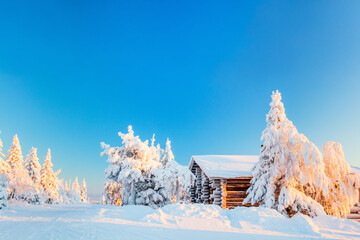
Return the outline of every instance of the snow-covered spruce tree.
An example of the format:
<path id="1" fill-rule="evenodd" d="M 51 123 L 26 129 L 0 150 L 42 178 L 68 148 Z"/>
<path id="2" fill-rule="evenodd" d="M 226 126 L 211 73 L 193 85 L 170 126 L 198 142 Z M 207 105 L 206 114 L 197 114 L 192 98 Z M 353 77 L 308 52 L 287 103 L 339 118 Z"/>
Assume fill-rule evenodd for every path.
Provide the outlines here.
<path id="1" fill-rule="evenodd" d="M 180 200 L 186 201 L 189 200 L 189 189 L 193 183 L 195 179 L 195 177 L 190 170 L 186 167 L 179 164 L 174 160 L 174 156 L 171 149 L 171 140 L 167 139 L 165 151 L 163 151 L 163 155 L 161 159 L 162 168 L 156 170 L 155 177 L 156 175 L 156 182 L 164 185 L 166 191 L 168 195 L 173 202 L 177 202 Z"/>
<path id="2" fill-rule="evenodd" d="M 6 176 L 4 174 L 0 174 L 0 209 L 2 209 L 8 206 L 7 197 L 8 199 L 7 186 L 8 188 L 7 180 Z"/>
<path id="3" fill-rule="evenodd" d="M 2 153 L 3 143 L 0 138 L 0 173 L 6 175 L 10 172 L 10 168 L 9 164 L 5 161 L 4 161 L 3 157 L 5 157 L 6 156 Z M 1 130 L 0 132 L 1 134 Z"/>
<path id="4" fill-rule="evenodd" d="M 86 203 L 88 202 L 87 191 L 87 187 L 85 179 L 83 179 L 82 185 L 80 189 L 81 202 Z"/>
<path id="5" fill-rule="evenodd" d="M 75 180 L 72 185 L 70 193 L 70 201 L 73 203 L 80 203 L 81 201 L 81 191 L 80 186 L 78 182 L 78 178 L 76 176 Z"/>
<path id="6" fill-rule="evenodd" d="M 253 178 L 251 181 L 251 186 L 248 190 L 248 195 L 244 202 L 245 203 L 251 202 L 252 204 L 259 203 L 266 207 L 275 209 L 285 215 L 291 216 L 297 212 L 301 212 L 313 217 L 325 213 L 323 207 L 316 201 L 329 196 L 328 184 L 328 180 L 325 174 L 325 165 L 322 158 L 322 155 L 318 148 L 306 138 L 303 134 L 299 134 L 293 123 L 286 118 L 284 106 L 281 100 L 281 94 L 277 91 L 272 93 L 272 101 L 270 104 L 270 110 L 266 117 L 267 122 L 267 126 L 262 135 L 261 140 L 264 140 L 261 150 L 259 161 L 255 165 L 252 172 Z"/>
<path id="7" fill-rule="evenodd" d="M 44 193 L 45 202 L 51 204 L 55 204 L 59 203 L 58 183 L 59 181 L 57 177 L 57 176 L 60 172 L 60 170 L 54 173 L 52 167 L 53 165 L 51 161 L 51 153 L 49 148 L 46 156 L 43 167 L 40 172 L 40 183 L 43 189 Z"/>
<path id="8" fill-rule="evenodd" d="M 8 154 L 6 158 L 6 161 L 10 167 L 11 170 L 9 171 L 16 172 L 21 170 L 19 169 L 23 169 L 23 157 L 20 144 L 17 136 L 16 134 L 13 138 L 13 141 L 11 146 L 9 150 L 8 149 Z"/>
<path id="9" fill-rule="evenodd" d="M 346 162 L 344 157 L 344 153 L 342 149 L 342 144 L 330 141 L 323 145 L 324 161 L 326 170 L 326 174 L 330 181 L 330 193 L 328 198 L 323 198 L 319 201 L 324 207 L 325 212 L 330 215 L 338 217 L 344 217 L 350 213 L 350 209 L 358 200 L 359 192 L 358 192 L 360 181 L 359 176 L 350 174 L 351 169 L 350 165 Z"/>
<path id="10" fill-rule="evenodd" d="M 16 134 L 13 139 L 13 142 L 7 156 L 6 161 L 10 165 L 10 170 L 7 176 L 8 180 L 8 188 L 9 194 L 8 198 L 12 201 L 20 201 L 32 204 L 40 204 L 42 201 L 41 194 L 35 186 L 23 166 L 23 158 L 20 143 Z"/>
<path id="11" fill-rule="evenodd" d="M 25 169 L 27 170 L 30 177 L 34 184 L 39 186 L 40 182 L 40 176 L 41 166 L 39 162 L 39 160 L 37 156 L 37 148 L 32 147 L 29 154 L 27 156 L 26 160 L 24 164 Z"/>

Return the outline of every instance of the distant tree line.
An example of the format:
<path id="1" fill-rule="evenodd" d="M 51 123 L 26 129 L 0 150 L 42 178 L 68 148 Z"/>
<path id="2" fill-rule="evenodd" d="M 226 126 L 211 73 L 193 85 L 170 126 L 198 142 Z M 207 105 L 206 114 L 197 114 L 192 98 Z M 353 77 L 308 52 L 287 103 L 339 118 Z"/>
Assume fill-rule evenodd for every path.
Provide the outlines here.
<path id="1" fill-rule="evenodd" d="M 6 156 L 2 152 L 3 144 L 0 138 L 0 208 L 6 207 L 9 202 L 32 204 L 36 205 L 45 203 L 48 204 L 61 204 L 87 202 L 87 191 L 85 179 L 84 179 L 81 187 L 76 176 L 75 180 L 71 186 L 71 182 L 66 182 L 62 179 L 58 179 L 57 175 L 60 173 L 60 170 L 54 172 L 52 168 L 51 153 L 49 148 L 43 165 L 41 168 L 37 154 L 37 148 L 32 147 L 24 162 L 19 140 L 17 135 L 15 135 L 11 146 L 5 159 L 2 158 Z"/>

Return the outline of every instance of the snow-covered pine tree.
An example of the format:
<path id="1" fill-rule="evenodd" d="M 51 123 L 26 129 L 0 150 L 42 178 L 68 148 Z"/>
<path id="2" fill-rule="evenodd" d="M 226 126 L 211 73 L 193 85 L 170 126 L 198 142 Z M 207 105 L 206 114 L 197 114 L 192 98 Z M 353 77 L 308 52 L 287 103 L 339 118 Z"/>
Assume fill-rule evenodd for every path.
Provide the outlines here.
<path id="1" fill-rule="evenodd" d="M 322 155 L 318 148 L 306 138 L 303 134 L 299 134 L 293 123 L 286 118 L 284 106 L 281 100 L 281 94 L 277 91 L 272 93 L 272 101 L 270 104 L 270 110 L 266 117 L 267 122 L 267 126 L 262 135 L 261 140 L 264 140 L 261 150 L 259 161 L 255 165 L 252 172 L 253 178 L 251 181 L 251 186 L 248 190 L 248 195 L 244 202 L 245 203 L 251 202 L 252 204 L 259 203 L 266 207 L 276 209 L 285 215 L 291 216 L 297 212 L 302 212 L 311 216 L 317 216 L 325 213 L 322 206 L 316 201 L 323 197 L 327 197 L 329 193 L 328 184 L 328 180 L 325 174 L 325 165 L 322 159 Z"/>
<path id="2" fill-rule="evenodd" d="M 10 168 L 9 174 L 7 175 L 9 182 L 9 199 L 17 201 L 21 201 L 26 202 L 32 204 L 41 204 L 42 200 L 39 190 L 35 186 L 31 179 L 30 179 L 29 175 L 23 166 L 23 158 L 20 143 L 16 134 L 13 139 L 13 142 L 7 156 L 6 161 L 9 164 Z"/>
<path id="3" fill-rule="evenodd" d="M 171 149 L 171 141 L 167 138 L 166 147 L 164 151 L 163 150 L 163 155 L 161 159 L 162 167 L 155 171 L 156 182 L 162 186 L 164 186 L 167 193 L 170 198 L 173 202 L 179 202 L 179 200 L 185 200 L 185 201 L 189 199 L 189 189 L 193 183 L 195 179 L 195 177 L 192 173 L 188 168 L 189 167 L 182 166 L 175 161 L 173 153 Z"/>
<path id="4" fill-rule="evenodd" d="M 27 156 L 26 160 L 24 164 L 25 169 L 27 170 L 29 175 L 31 179 L 34 183 L 35 185 L 39 185 L 40 183 L 40 176 L 41 166 L 39 162 L 39 160 L 37 156 L 37 148 L 32 147 L 29 154 Z"/>
<path id="5" fill-rule="evenodd" d="M 50 204 L 54 204 L 59 203 L 58 182 L 59 182 L 57 176 L 60 172 L 60 170 L 54 173 L 52 167 L 53 165 L 51 161 L 51 153 L 49 148 L 46 156 L 43 167 L 40 172 L 40 183 L 43 189 L 44 193 L 45 202 Z"/>
<path id="6" fill-rule="evenodd" d="M 6 158 L 6 161 L 9 165 L 12 173 L 17 172 L 23 169 L 23 157 L 19 140 L 17 135 L 16 134 L 13 138 L 13 141 L 9 151 L 8 149 L 8 154 Z"/>
<path id="7" fill-rule="evenodd" d="M 165 150 L 161 159 L 161 162 L 164 167 L 166 166 L 168 162 L 170 162 L 174 160 L 174 156 L 172 151 L 171 148 L 171 141 L 167 138 Z"/>
<path id="8" fill-rule="evenodd" d="M 4 174 L 0 174 L 0 209 L 2 209 L 8 206 L 7 197 L 8 199 L 7 187 L 8 187 L 7 183 L 7 179 L 5 175 Z"/>
<path id="9" fill-rule="evenodd" d="M 73 182 L 71 190 L 70 199 L 72 203 L 80 203 L 81 201 L 81 191 L 80 186 L 78 182 L 78 178 L 76 177 L 74 182 Z"/>
<path id="10" fill-rule="evenodd" d="M 103 143 L 100 144 L 104 150 L 101 155 L 104 156 L 104 155 L 108 156 L 109 167 L 105 171 L 107 182 L 104 191 L 105 203 L 109 200 L 115 203 L 114 199 L 106 199 L 109 195 L 112 196 L 115 194 L 108 194 L 109 187 L 115 184 L 121 184 L 121 199 L 122 205 L 147 205 L 154 208 L 161 207 L 170 202 L 165 190 L 164 187 L 160 187 L 156 182 L 154 171 L 162 166 L 158 159 L 160 159 L 156 153 L 156 149 L 153 145 L 149 148 L 148 141 L 142 142 L 138 136 L 135 137 L 131 126 L 128 126 L 128 134 L 119 133 L 124 145 L 121 147 L 111 147 Z"/>
<path id="11" fill-rule="evenodd" d="M 342 144 L 330 141 L 323 145 L 324 160 L 325 164 L 326 172 L 327 177 L 330 179 L 330 193 L 328 198 L 323 198 L 318 201 L 324 206 L 325 213 L 338 217 L 344 217 L 350 213 L 350 209 L 358 200 L 359 192 L 358 192 L 360 181 L 359 176 L 350 174 L 351 168 L 349 164 L 345 160 L 344 153 L 342 149 Z"/>
<path id="12" fill-rule="evenodd" d="M 5 157 L 6 156 L 2 153 L 3 143 L 1 139 L 0 140 L 0 173 L 6 175 L 10 172 L 10 168 L 9 164 L 5 161 L 4 161 L 3 157 Z M 1 130 L 0 132 L 1 134 Z"/>
<path id="13" fill-rule="evenodd" d="M 81 202 L 86 203 L 88 202 L 87 191 L 87 187 L 85 179 L 83 179 L 82 185 L 80 191 L 81 198 Z"/>

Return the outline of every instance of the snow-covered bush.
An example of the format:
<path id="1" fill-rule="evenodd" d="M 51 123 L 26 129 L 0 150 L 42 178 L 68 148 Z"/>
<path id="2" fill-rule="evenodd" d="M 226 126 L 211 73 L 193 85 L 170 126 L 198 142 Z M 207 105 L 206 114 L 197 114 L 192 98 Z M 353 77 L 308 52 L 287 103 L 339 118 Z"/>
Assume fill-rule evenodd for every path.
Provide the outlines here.
<path id="1" fill-rule="evenodd" d="M 313 217 L 326 213 L 338 216 L 345 214 L 353 203 L 353 183 L 349 179 L 349 167 L 344 160 L 341 145 L 327 144 L 324 146 L 325 162 L 319 149 L 302 134 L 299 134 L 295 126 L 286 118 L 284 106 L 281 100 L 281 94 L 277 91 L 272 93 L 272 101 L 270 104 L 270 110 L 266 117 L 267 121 L 267 127 L 263 132 L 261 138 L 264 142 L 261 149 L 260 158 L 253 168 L 252 175 L 251 186 L 248 190 L 248 195 L 244 202 L 259 203 L 266 207 L 276 209 L 285 215 L 291 216 L 297 212 L 301 212 Z M 332 163 L 340 164 L 342 166 L 335 170 Z"/>
<path id="2" fill-rule="evenodd" d="M 17 201 L 21 201 L 26 202 L 32 204 L 40 204 L 42 201 L 41 194 L 34 184 L 26 170 L 23 165 L 23 158 L 20 143 L 16 134 L 13 139 L 13 142 L 7 156 L 6 161 L 10 165 L 10 170 L 7 176 L 9 180 L 8 181 L 9 199 Z"/>
<path id="3" fill-rule="evenodd" d="M 173 161 L 173 156 L 170 147 L 170 142 L 168 141 L 169 148 L 162 157 L 163 150 L 160 147 L 160 145 L 154 146 L 155 140 L 153 136 L 150 147 L 147 141 L 142 142 L 138 136 L 135 136 L 131 126 L 129 126 L 127 134 L 119 133 L 123 141 L 123 147 L 111 147 L 103 143 L 100 144 L 104 150 L 101 154 L 102 156 L 106 155 L 110 164 L 105 171 L 107 180 L 104 191 L 102 203 L 120 204 L 125 205 L 146 205 L 154 208 L 161 207 L 171 202 L 169 198 L 173 195 L 167 191 L 174 182 L 174 177 L 167 177 L 171 173 L 164 170 L 168 167 L 173 167 L 172 173 L 176 172 L 175 163 L 171 164 L 166 163 Z M 187 187 L 190 183 L 184 182 L 179 182 L 179 186 L 183 186 Z M 190 179 L 185 177 L 181 179 L 175 177 L 177 181 L 186 181 Z M 177 171 L 179 172 L 181 167 L 177 167 Z"/>
<path id="4" fill-rule="evenodd" d="M 0 209 L 2 209 L 8 206 L 7 197 L 8 199 L 7 187 L 8 187 L 7 183 L 7 179 L 5 175 L 4 174 L 0 174 Z"/>
<path id="5" fill-rule="evenodd" d="M 49 148 L 48 150 L 43 167 L 40 172 L 40 183 L 43 189 L 44 193 L 44 199 L 46 203 L 54 204 L 59 203 L 58 183 L 59 183 L 57 176 L 60 172 L 60 170 L 54 173 L 52 167 L 53 165 L 51 161 L 51 153 Z"/>

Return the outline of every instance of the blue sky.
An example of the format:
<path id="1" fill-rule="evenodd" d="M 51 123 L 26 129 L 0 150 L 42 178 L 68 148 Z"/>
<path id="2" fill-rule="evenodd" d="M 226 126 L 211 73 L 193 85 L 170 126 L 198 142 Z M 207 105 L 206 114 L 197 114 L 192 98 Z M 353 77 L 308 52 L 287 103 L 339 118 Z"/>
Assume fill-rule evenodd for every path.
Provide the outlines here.
<path id="1" fill-rule="evenodd" d="M 117 146 L 122 143 L 116 132 L 125 131 L 130 123 L 141 139 L 149 139 L 156 132 L 156 138 L 164 147 L 167 136 L 172 140 L 172 147 L 177 161 L 186 166 L 192 154 L 259 154 L 261 132 L 266 127 L 265 116 L 268 111 L 271 92 L 277 89 L 282 92 L 287 115 L 297 128 L 319 147 L 331 140 L 342 143 L 347 162 L 360 166 L 359 140 L 360 132 L 360 1 L 180 1 L 52 1 L 2 1 L 0 11 L 0 127 L 5 153 L 14 134 L 18 134 L 25 156 L 33 145 L 38 148 L 39 158 L 43 161 L 47 148 L 51 147 L 55 169 L 62 169 L 61 177 L 68 178 L 76 176 L 87 179 L 89 192 L 100 193 L 104 182 L 103 172 L 107 165 L 106 159 L 99 156 L 101 141 Z"/>

